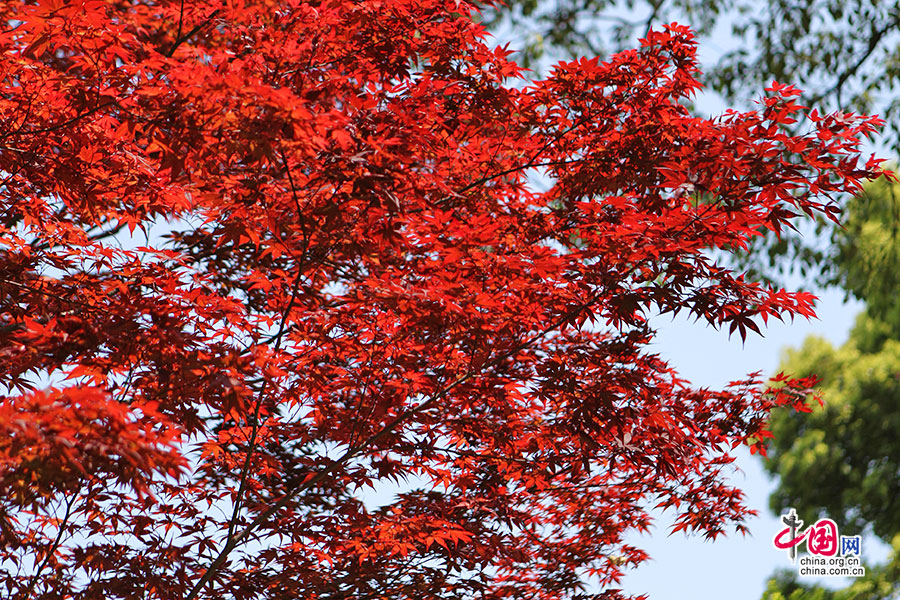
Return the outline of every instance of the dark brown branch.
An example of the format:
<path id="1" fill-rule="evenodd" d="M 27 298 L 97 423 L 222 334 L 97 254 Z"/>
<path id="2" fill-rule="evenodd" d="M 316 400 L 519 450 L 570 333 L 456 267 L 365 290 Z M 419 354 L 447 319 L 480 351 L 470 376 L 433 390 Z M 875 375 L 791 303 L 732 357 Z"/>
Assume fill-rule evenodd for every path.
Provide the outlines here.
<path id="1" fill-rule="evenodd" d="M 250 435 L 244 463 L 242 467 L 238 489 L 234 504 L 232 515 L 229 522 L 225 546 L 228 547 L 234 539 L 234 535 L 241 509 L 253 456 L 256 450 L 260 423 L 260 412 L 262 403 L 264 399 L 268 381 L 264 380 L 258 393 L 255 403 Z M 307 256 L 309 241 L 304 228 L 304 242 L 297 266 L 297 273 L 293 283 L 290 299 L 281 316 L 279 328 L 273 339 L 276 352 L 280 348 L 290 314 L 296 304 L 299 294 Z M 287 173 L 294 201 L 297 206 L 298 214 L 300 209 L 296 191 L 289 166 L 283 152 L 281 154 Z"/>
<path id="2" fill-rule="evenodd" d="M 41 574 L 59 547 L 71 514 L 71 509 L 78 494 L 77 493 L 66 499 L 66 508 L 64 516 L 58 527 L 56 538 L 48 550 L 46 555 L 31 578 L 27 589 L 24 595 L 24 599 L 27 600 L 31 595 L 36 585 Z"/>
<path id="3" fill-rule="evenodd" d="M 179 46 L 192 37 L 212 21 L 217 16 L 221 9 L 216 9 L 202 22 L 197 25 L 188 32 L 184 36 L 180 36 L 181 28 L 181 19 L 179 22 L 179 28 L 178 35 L 181 37 L 177 37 L 171 48 L 164 54 L 167 58 L 171 58 Z M 182 4 L 182 12 L 183 10 L 183 2 Z"/>
<path id="4" fill-rule="evenodd" d="M 824 92 L 818 94 L 811 99 L 810 103 L 814 104 L 835 93 L 839 98 L 844 85 L 848 79 L 858 72 L 878 47 L 883 37 L 893 29 L 897 27 L 900 22 L 895 18 L 894 20 L 882 28 L 873 30 L 868 42 L 868 47 L 861 57 L 851 66 L 846 69 L 841 73 L 833 86 Z"/>

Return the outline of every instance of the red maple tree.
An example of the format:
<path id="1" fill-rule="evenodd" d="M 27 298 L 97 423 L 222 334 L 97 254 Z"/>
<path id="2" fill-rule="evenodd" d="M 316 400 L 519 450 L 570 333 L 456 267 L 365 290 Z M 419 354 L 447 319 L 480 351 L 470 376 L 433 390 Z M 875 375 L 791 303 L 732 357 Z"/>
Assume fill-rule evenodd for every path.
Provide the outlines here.
<path id="1" fill-rule="evenodd" d="M 507 50 L 490 47 L 467 2 L 439 0 L 11 1 L 0 3 L 0 524 L 0 596 L 13 599 L 563 598 L 614 597 L 621 568 L 646 558 L 622 536 L 648 526 L 651 505 L 672 507 L 678 528 L 716 536 L 748 515 L 741 493 L 724 482 L 732 447 L 764 440 L 767 412 L 778 403 L 803 407 L 805 381 L 765 391 L 754 376 L 725 390 L 694 389 L 647 347 L 654 337 L 647 315 L 684 312 L 743 336 L 768 318 L 813 314 L 811 295 L 765 288 L 724 267 L 720 259 L 766 229 L 778 231 L 803 215 L 835 217 L 834 198 L 878 171 L 877 160 L 858 166 L 857 146 L 879 120 L 804 112 L 792 87 L 773 85 L 757 110 L 711 120 L 692 117 L 684 104 L 699 87 L 693 38 L 683 26 L 651 32 L 638 48 L 611 58 L 559 64 L 548 78 L 525 86 Z M 780 125 L 807 118 L 808 133 L 790 137 Z"/>

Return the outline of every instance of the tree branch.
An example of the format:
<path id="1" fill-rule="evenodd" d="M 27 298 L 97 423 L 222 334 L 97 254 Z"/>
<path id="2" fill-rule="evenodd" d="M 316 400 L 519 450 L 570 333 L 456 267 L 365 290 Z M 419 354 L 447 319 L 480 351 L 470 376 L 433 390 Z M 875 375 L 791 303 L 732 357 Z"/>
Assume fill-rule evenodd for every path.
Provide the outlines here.
<path id="1" fill-rule="evenodd" d="M 227 541 L 218 555 L 186 596 L 184 600 L 194 600 L 223 564 L 231 551 L 248 539 L 257 528 L 284 507 L 300 493 L 312 487 L 334 472 L 341 466 L 357 456 L 365 449 L 388 435 L 412 417 L 432 407 L 455 388 L 494 367 L 528 347 L 579 314 L 596 300 L 598 294 L 594 293 L 585 302 L 564 313 L 561 317 L 536 334 L 486 363 L 484 368 L 476 372 L 469 371 L 444 387 L 427 400 L 404 411 L 392 421 L 355 446 L 347 449 L 338 459 L 333 461 L 324 469 L 302 483 L 258 515 L 236 536 Z"/>
<path id="2" fill-rule="evenodd" d="M 197 25 L 183 36 L 177 37 L 171 48 L 164 54 L 167 58 L 171 58 L 179 46 L 192 37 L 208 24 L 211 20 L 217 16 L 221 9 L 216 9 L 202 22 Z M 182 24 L 180 16 L 179 25 L 178 36 L 180 36 Z M 182 16 L 183 14 L 183 0 L 182 1 Z"/>
<path id="3" fill-rule="evenodd" d="M 56 538 L 39 566 L 31 578 L 27 589 L 24 595 L 24 599 L 27 600 L 31 595 L 41 574 L 54 554 L 58 549 L 67 524 L 71 514 L 71 509 L 78 494 L 77 492 L 66 500 L 66 508 L 64 516 L 58 527 Z"/>

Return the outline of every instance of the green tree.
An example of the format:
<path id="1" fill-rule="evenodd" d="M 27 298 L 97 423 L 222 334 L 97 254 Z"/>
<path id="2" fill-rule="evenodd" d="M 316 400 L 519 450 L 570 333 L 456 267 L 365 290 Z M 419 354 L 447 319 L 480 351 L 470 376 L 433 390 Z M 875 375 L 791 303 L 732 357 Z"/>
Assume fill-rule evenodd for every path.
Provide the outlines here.
<path id="1" fill-rule="evenodd" d="M 897 559 L 898 545 L 894 543 L 892 559 L 886 564 L 874 567 L 868 567 L 866 576 L 858 579 L 847 587 L 835 590 L 801 583 L 796 579 L 796 574 L 786 570 L 780 572 L 770 579 L 761 600 L 896 600 L 898 591 L 896 583 L 900 577 L 900 560 Z"/>
<path id="2" fill-rule="evenodd" d="M 867 575 L 846 588 L 833 592 L 801 585 L 784 573 L 770 580 L 764 600 L 877 600 L 897 597 L 900 592 L 900 400 L 900 309 L 896 300 L 900 285 L 897 268 L 900 263 L 900 186 L 881 179 L 869 185 L 865 193 L 852 200 L 846 213 L 845 227 L 834 233 L 834 268 L 839 282 L 850 294 L 866 302 L 866 309 L 860 314 L 847 342 L 837 349 L 821 337 L 808 337 L 799 349 L 787 349 L 780 368 L 795 375 L 819 375 L 824 403 L 810 414 L 789 415 L 779 411 L 772 415 L 771 429 L 775 437 L 765 464 L 769 472 L 778 476 L 779 484 L 769 502 L 776 513 L 793 506 L 807 524 L 824 515 L 837 521 L 842 531 L 856 534 L 868 530 L 894 548 L 887 564 L 869 568 Z"/>

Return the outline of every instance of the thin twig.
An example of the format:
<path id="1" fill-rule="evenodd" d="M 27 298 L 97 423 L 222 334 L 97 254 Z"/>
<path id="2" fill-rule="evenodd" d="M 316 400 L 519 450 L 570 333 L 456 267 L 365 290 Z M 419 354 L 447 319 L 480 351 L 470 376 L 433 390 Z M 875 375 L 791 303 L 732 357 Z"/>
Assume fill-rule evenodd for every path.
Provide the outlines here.
<path id="1" fill-rule="evenodd" d="M 54 554 L 55 554 L 59 547 L 66 527 L 71 514 L 71 509 L 78 494 L 77 492 L 66 500 L 66 508 L 64 516 L 58 527 L 56 538 L 39 566 L 33 575 L 24 596 L 26 600 L 30 597 L 36 585 L 41 574 Z"/>

